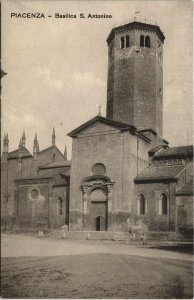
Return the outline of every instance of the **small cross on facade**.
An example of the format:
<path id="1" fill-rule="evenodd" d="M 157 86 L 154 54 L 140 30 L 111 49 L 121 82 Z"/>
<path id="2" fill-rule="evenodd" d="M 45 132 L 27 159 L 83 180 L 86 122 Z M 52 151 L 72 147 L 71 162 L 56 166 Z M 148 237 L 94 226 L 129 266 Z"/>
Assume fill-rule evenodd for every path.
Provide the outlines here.
<path id="1" fill-rule="evenodd" d="M 101 111 L 102 105 L 101 104 L 97 105 L 97 106 L 99 110 L 99 111 L 98 115 L 101 116 Z"/>

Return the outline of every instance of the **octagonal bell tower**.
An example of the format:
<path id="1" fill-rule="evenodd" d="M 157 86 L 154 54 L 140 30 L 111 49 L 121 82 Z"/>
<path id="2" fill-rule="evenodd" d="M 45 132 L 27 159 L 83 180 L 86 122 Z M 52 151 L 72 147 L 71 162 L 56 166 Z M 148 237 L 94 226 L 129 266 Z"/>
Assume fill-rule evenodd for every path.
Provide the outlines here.
<path id="1" fill-rule="evenodd" d="M 162 139 L 163 131 L 163 45 L 165 37 L 158 26 L 135 21 L 125 25 L 113 28 L 107 39 L 108 47 L 108 73 L 107 96 L 107 118 L 122 122 L 128 123 L 135 126 L 138 130 L 147 129 L 153 129 Z"/>

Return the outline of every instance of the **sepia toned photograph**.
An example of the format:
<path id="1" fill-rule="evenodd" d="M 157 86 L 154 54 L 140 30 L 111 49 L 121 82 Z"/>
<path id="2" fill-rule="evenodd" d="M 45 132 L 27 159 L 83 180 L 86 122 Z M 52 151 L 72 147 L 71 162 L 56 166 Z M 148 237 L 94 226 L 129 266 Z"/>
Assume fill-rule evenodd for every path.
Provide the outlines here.
<path id="1" fill-rule="evenodd" d="M 193 299 L 193 4 L 191 0 L 179 1 L 172 0 L 162 1 L 96 0 L 92 1 L 16 0 L 3 0 L 1 6 L 1 298 L 10 299 Z"/>

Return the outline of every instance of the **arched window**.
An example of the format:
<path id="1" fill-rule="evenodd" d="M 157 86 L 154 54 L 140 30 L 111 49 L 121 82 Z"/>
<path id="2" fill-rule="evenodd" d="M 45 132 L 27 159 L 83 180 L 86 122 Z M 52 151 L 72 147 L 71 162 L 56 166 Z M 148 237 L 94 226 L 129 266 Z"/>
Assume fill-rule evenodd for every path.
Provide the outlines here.
<path id="1" fill-rule="evenodd" d="M 144 47 L 144 35 L 141 35 L 140 38 L 140 47 Z"/>
<path id="2" fill-rule="evenodd" d="M 147 212 L 147 204 L 145 198 L 143 194 L 140 194 L 138 199 L 137 202 L 137 214 L 140 215 L 145 215 Z"/>
<path id="3" fill-rule="evenodd" d="M 62 204 L 62 200 L 60 197 L 57 202 L 57 213 L 58 215 L 62 215 L 63 213 Z"/>
<path id="4" fill-rule="evenodd" d="M 122 50 L 125 46 L 125 41 L 124 37 L 121 37 L 121 48 Z"/>
<path id="5" fill-rule="evenodd" d="M 127 49 L 130 45 L 130 38 L 127 34 L 126 39 L 126 47 Z"/>
<path id="6" fill-rule="evenodd" d="M 167 215 L 168 213 L 168 199 L 166 195 L 166 194 L 163 193 L 163 195 L 162 193 L 159 201 L 159 214 L 162 215 Z"/>
<path id="7" fill-rule="evenodd" d="M 106 171 L 106 170 L 105 166 L 101 163 L 95 163 L 97 164 L 93 165 L 92 170 L 92 175 L 105 175 Z"/>
<path id="8" fill-rule="evenodd" d="M 151 46 L 150 38 L 151 37 L 147 36 L 145 38 L 145 47 L 150 48 Z"/>
<path id="9" fill-rule="evenodd" d="M 55 152 L 53 155 L 53 163 L 55 160 Z"/>

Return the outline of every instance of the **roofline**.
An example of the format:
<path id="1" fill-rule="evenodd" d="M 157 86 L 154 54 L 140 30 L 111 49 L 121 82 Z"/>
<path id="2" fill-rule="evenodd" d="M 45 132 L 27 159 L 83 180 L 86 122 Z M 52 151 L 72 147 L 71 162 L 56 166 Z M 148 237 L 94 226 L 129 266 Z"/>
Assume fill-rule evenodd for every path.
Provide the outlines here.
<path id="1" fill-rule="evenodd" d="M 71 163 L 70 165 L 66 165 L 54 166 L 50 166 L 50 167 L 47 165 L 40 166 L 39 169 L 42 169 L 40 170 L 45 169 L 51 169 L 58 168 L 71 167 Z"/>
<path id="2" fill-rule="evenodd" d="M 159 156 L 159 152 L 157 156 L 154 156 L 154 160 L 168 159 L 177 158 L 177 159 L 180 158 L 186 158 L 190 157 L 189 158 L 193 157 L 193 153 L 191 154 L 184 154 L 186 155 L 182 154 L 176 154 L 166 155 L 168 154 L 164 155 L 164 154 Z"/>
<path id="3" fill-rule="evenodd" d="M 176 191 L 175 196 L 186 196 L 190 195 L 193 196 L 194 195 L 194 191 L 183 192 L 179 191 L 181 192 L 177 192 Z"/>
<path id="4" fill-rule="evenodd" d="M 161 139 L 167 144 L 169 144 L 169 142 L 165 139 Z"/>
<path id="5" fill-rule="evenodd" d="M 156 156 L 154 156 L 154 160 L 158 160 L 162 158 L 162 159 L 167 158 L 188 158 L 193 157 L 193 151 L 192 152 L 185 154 L 181 153 L 169 154 L 164 154 L 166 153 L 162 154 L 163 153 L 159 154 L 161 153 L 156 154 Z M 168 148 L 169 150 L 174 149 L 182 148 L 184 147 L 186 149 L 191 148 L 193 149 L 193 145 L 189 145 L 185 146 L 181 146 L 171 147 Z"/>
<path id="6" fill-rule="evenodd" d="M 134 133 L 136 131 L 136 127 L 135 127 L 132 125 L 125 123 L 124 123 L 107 118 L 98 115 L 93 118 L 87 121 L 70 132 L 67 135 L 73 138 L 73 137 L 77 137 L 77 134 L 84 129 L 88 127 L 93 123 L 97 121 L 101 121 L 110 125 L 117 127 L 121 130 L 128 130 Z"/>
<path id="7" fill-rule="evenodd" d="M 160 144 L 156 146 L 149 150 L 148 153 L 151 157 L 152 153 L 153 155 L 157 152 L 160 153 L 158 152 L 164 149 L 167 149 L 165 148 L 169 146 L 168 145 Z M 156 148 L 158 149 L 154 151 L 155 148 Z"/>
<path id="8" fill-rule="evenodd" d="M 26 156 L 22 156 L 19 158 L 23 159 L 28 158 L 33 158 L 33 156 L 32 155 L 28 155 Z M 7 160 L 11 160 L 18 159 L 18 156 L 14 156 L 16 157 L 8 157 Z"/>
<path id="9" fill-rule="evenodd" d="M 8 152 L 7 159 L 14 159 L 18 158 L 19 147 L 18 149 Z M 21 147 L 26 151 L 27 151 L 27 152 L 25 156 L 21 156 L 21 158 L 33 157 L 33 156 L 29 150 L 25 147 Z M 16 156 L 14 157 L 9 157 L 9 155 L 13 154 L 16 153 Z M 20 153 L 24 153 L 26 152 L 22 152 Z"/>
<path id="10" fill-rule="evenodd" d="M 106 41 L 107 41 L 108 46 L 114 37 L 116 31 L 117 32 L 125 30 L 126 28 L 129 29 L 142 29 L 143 27 L 152 31 L 155 31 L 158 36 L 162 42 L 163 43 L 165 39 L 165 37 L 163 33 L 158 25 L 154 25 L 141 22 L 133 21 L 133 22 L 116 27 L 113 28 L 110 33 Z"/>
<path id="11" fill-rule="evenodd" d="M 40 177 L 36 176 L 38 177 L 31 177 L 23 178 L 15 179 L 14 181 L 18 182 L 21 181 L 34 180 L 37 179 L 35 180 L 44 179 L 51 179 L 55 177 L 53 176 L 44 176 Z"/>
<path id="12" fill-rule="evenodd" d="M 68 186 L 68 183 L 63 183 L 65 184 L 54 184 L 51 186 L 55 187 L 66 186 Z"/>
<path id="13" fill-rule="evenodd" d="M 160 177 L 154 178 L 148 177 L 150 178 L 143 177 L 145 178 L 135 178 L 134 181 L 136 183 L 143 183 L 158 182 L 174 182 L 178 181 L 178 178 L 172 177 Z"/>
<path id="14" fill-rule="evenodd" d="M 39 156 L 39 154 L 44 152 L 53 148 L 55 148 L 59 151 L 62 156 L 65 156 L 63 154 L 56 145 L 52 145 L 54 146 L 51 146 L 42 150 L 37 153 Z"/>
<path id="15" fill-rule="evenodd" d="M 152 130 L 154 129 L 149 128 L 147 129 L 138 130 L 138 132 L 142 133 L 148 131 L 152 132 L 156 137 L 157 135 L 156 131 Z"/>
<path id="16" fill-rule="evenodd" d="M 136 130 L 136 134 L 135 132 L 136 136 L 140 137 L 145 141 L 149 143 L 151 142 L 151 139 L 150 139 L 137 131 Z"/>

